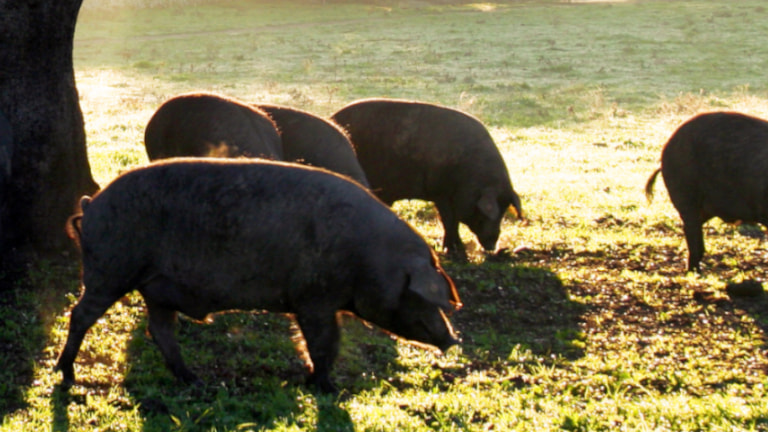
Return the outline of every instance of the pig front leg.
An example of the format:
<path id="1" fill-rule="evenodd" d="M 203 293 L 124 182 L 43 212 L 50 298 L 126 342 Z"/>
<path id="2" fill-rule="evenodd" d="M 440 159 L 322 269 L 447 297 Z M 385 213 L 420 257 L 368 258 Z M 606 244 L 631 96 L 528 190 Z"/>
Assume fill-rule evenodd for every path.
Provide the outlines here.
<path id="1" fill-rule="evenodd" d="M 182 357 L 180 347 L 174 335 L 177 312 L 174 310 L 162 307 L 149 301 L 146 301 L 149 315 L 149 332 L 160 351 L 165 361 L 166 365 L 171 371 L 177 379 L 187 384 L 192 384 L 200 386 L 204 384 L 196 375 L 187 368 Z"/>
<path id="2" fill-rule="evenodd" d="M 453 208 L 452 204 L 448 201 L 435 202 L 444 229 L 443 248 L 448 255 L 460 262 L 465 262 L 468 260 L 464 244 L 461 240 L 459 233 L 459 221 Z"/>
<path id="3" fill-rule="evenodd" d="M 148 330 L 164 359 L 167 366 L 178 380 L 188 384 L 203 385 L 202 381 L 192 372 L 186 366 L 182 357 L 180 348 L 174 333 L 178 314 L 176 308 L 172 306 L 174 302 L 167 295 L 176 292 L 176 288 L 172 281 L 159 277 L 152 280 L 139 290 L 144 298 L 149 317 Z"/>
<path id="4" fill-rule="evenodd" d="M 340 334 L 335 312 L 331 314 L 318 315 L 318 313 L 297 313 L 296 319 L 306 343 L 309 356 L 313 364 L 313 370 L 306 384 L 316 386 L 321 392 L 335 394 L 338 390 L 331 380 L 330 375 L 333 363 L 338 354 Z"/>

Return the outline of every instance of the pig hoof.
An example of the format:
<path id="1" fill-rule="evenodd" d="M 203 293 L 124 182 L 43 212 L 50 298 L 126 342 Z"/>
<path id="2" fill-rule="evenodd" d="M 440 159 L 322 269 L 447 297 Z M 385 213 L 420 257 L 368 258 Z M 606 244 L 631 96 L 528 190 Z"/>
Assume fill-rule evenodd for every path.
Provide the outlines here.
<path id="1" fill-rule="evenodd" d="M 327 394 L 332 394 L 334 395 L 339 393 L 338 388 L 332 383 L 328 377 L 318 377 L 312 374 L 307 380 L 307 385 L 313 387 L 314 387 L 322 393 Z"/>
<path id="2" fill-rule="evenodd" d="M 451 260 L 458 263 L 467 263 L 469 260 L 465 250 L 462 248 L 460 249 L 454 249 L 446 251 L 446 257 Z"/>
<path id="3" fill-rule="evenodd" d="M 74 380 L 65 378 L 59 383 L 58 387 L 60 391 L 64 392 L 68 392 L 74 384 Z"/>
<path id="4" fill-rule="evenodd" d="M 200 388 L 204 387 L 205 385 L 204 381 L 198 378 L 196 378 L 196 379 L 188 383 L 189 384 L 195 387 Z"/>
<path id="5" fill-rule="evenodd" d="M 193 373 L 189 371 L 184 371 L 177 376 L 178 379 L 185 384 L 196 387 L 204 387 L 205 383 L 198 377 Z"/>
<path id="6" fill-rule="evenodd" d="M 65 368 L 58 364 L 54 367 L 54 371 L 61 371 L 63 376 L 61 381 L 58 387 L 63 391 L 68 391 L 74 384 L 75 379 L 74 378 L 74 373 L 71 369 Z"/>
<path id="7" fill-rule="evenodd" d="M 502 248 L 495 252 L 486 252 L 485 257 L 486 261 L 495 262 L 504 262 L 509 261 L 514 259 L 514 252 L 507 248 Z"/>

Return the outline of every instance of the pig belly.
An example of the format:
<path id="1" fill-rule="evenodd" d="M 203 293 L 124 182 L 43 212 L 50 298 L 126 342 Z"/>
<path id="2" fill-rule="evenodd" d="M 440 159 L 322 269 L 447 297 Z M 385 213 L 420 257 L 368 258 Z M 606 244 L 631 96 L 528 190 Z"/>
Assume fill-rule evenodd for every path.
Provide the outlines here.
<path id="1" fill-rule="evenodd" d="M 197 320 L 203 320 L 212 313 L 238 310 L 242 311 L 263 310 L 274 312 L 289 312 L 287 303 L 283 298 L 281 291 L 267 286 L 233 284 L 229 286 L 221 286 L 217 284 L 203 285 L 193 285 L 181 284 L 165 276 L 157 276 L 140 291 L 146 300 L 183 313 L 188 316 Z"/>

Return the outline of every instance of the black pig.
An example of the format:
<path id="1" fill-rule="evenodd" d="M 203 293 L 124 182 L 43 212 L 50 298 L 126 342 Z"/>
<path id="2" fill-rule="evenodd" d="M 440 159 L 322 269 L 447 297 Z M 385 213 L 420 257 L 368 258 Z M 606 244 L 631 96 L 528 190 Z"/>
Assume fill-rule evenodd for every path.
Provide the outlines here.
<path id="1" fill-rule="evenodd" d="M 391 205 L 396 200 L 413 198 L 433 201 L 437 207 L 445 232 L 443 244 L 445 250 L 463 259 L 467 256 L 459 235 L 459 222 L 464 223 L 474 232 L 483 248 L 490 252 L 495 250 L 500 231 L 500 224 L 507 208 L 511 205 L 518 214 L 522 216 L 520 200 L 513 189 L 506 166 L 491 136 L 479 120 L 460 111 L 425 103 L 384 99 L 369 99 L 351 103 L 331 116 L 332 120 L 347 130 L 360 162 L 370 183 L 371 190 L 386 203 Z"/>
<path id="2" fill-rule="evenodd" d="M 194 93 L 177 96 L 167 101 L 160 106 L 149 121 L 145 130 L 145 147 L 150 160 L 184 156 L 201 157 L 207 156 L 220 157 L 259 157 L 277 160 L 282 160 L 283 156 L 281 141 L 274 123 L 264 111 L 233 99 L 206 93 Z"/>
<path id="3" fill-rule="evenodd" d="M 357 159 L 353 148 L 344 131 L 335 124 L 305 111 L 283 106 L 264 104 L 259 104 L 255 106 L 267 113 L 276 124 L 280 134 L 285 161 L 295 162 L 323 168 L 345 175 L 368 187 L 368 181 Z"/>
<path id="4" fill-rule="evenodd" d="M 87 330 L 118 299 L 136 288 L 143 296 L 149 313 L 149 330 L 174 375 L 184 382 L 201 382 L 184 364 L 172 327 L 177 311 L 200 321 L 213 312 L 232 310 L 263 310 L 293 314 L 302 332 L 314 370 L 309 379 L 323 392 L 335 391 L 329 375 L 338 350 L 337 311 L 348 311 L 395 334 L 445 350 L 458 341 L 444 313 L 460 307 L 457 291 L 425 241 L 405 222 L 362 187 L 328 171 L 291 164 L 256 160 L 201 158 L 164 161 L 124 173 L 94 197 L 81 200 L 82 216 L 72 218 L 82 252 L 84 292 L 72 311 L 68 337 L 57 366 L 63 373 L 62 387 L 67 388 L 74 383 L 73 363 Z"/>
<path id="5" fill-rule="evenodd" d="M 690 119 L 679 127 L 664 146 L 661 157 L 661 167 L 650 176 L 645 189 L 648 200 L 652 199 L 653 188 L 658 172 L 662 173 L 671 200 L 683 220 L 685 238 L 688 246 L 688 271 L 700 272 L 700 262 L 705 252 L 702 225 L 715 216 L 726 222 L 753 222 L 768 226 L 768 121 L 734 112 L 716 112 L 701 114 Z"/>

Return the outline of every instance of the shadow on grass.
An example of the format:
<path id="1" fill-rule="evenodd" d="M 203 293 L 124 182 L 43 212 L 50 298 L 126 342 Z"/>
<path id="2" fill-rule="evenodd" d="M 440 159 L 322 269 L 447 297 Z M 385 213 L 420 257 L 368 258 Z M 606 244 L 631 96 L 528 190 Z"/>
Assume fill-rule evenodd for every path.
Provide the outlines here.
<path id="1" fill-rule="evenodd" d="M 65 306 L 66 300 L 65 293 L 77 286 L 77 268 L 74 264 L 58 262 L 40 261 L 23 267 L 31 270 L 26 273 L 17 269 L 5 269 L 0 276 L 0 366 L 0 416 L 4 417 L 26 406 L 25 392 L 33 383 L 35 362 L 47 344 L 47 334 L 55 315 Z"/>
<path id="2" fill-rule="evenodd" d="M 677 246 L 626 243 L 616 242 L 594 250 L 575 250 L 567 245 L 557 245 L 545 249 L 528 251 L 529 256 L 519 259 L 528 263 L 542 263 L 563 274 L 569 274 L 571 279 L 566 288 L 572 297 L 585 300 L 581 326 L 592 352 L 616 353 L 629 351 L 648 362 L 647 369 L 652 372 L 640 380 L 641 386 L 666 394 L 683 391 L 698 395 L 752 387 L 763 382 L 768 365 L 763 347 L 768 323 L 768 298 L 764 292 L 754 297 L 740 298 L 728 295 L 719 282 L 743 279 L 765 281 L 765 253 L 743 254 L 736 250 L 708 255 L 708 268 L 704 276 L 685 275 L 684 257 Z"/>
<path id="3" fill-rule="evenodd" d="M 565 287 L 556 274 L 546 268 L 531 266 L 501 257 L 495 257 L 479 265 L 446 263 L 446 268 L 456 284 L 464 306 L 452 319 L 463 340 L 464 352 L 475 364 L 472 369 L 490 367 L 499 359 L 508 359 L 515 352 L 529 350 L 536 355 L 553 355 L 573 359 L 583 356 L 583 336 L 579 329 L 579 320 L 583 310 L 582 305 L 570 301 Z"/>
<path id="4" fill-rule="evenodd" d="M 736 226 L 730 225 L 721 228 L 722 232 L 711 229 L 706 233 L 709 238 L 722 237 L 729 243 L 729 249 L 722 252 L 705 254 L 703 261 L 704 275 L 712 273 L 726 285 L 725 291 L 731 301 L 726 301 L 720 296 L 711 296 L 711 288 L 694 293 L 694 299 L 703 305 L 714 305 L 720 310 L 736 317 L 732 325 L 745 334 L 749 334 L 748 324 L 741 319 L 741 315 L 745 314 L 751 317 L 754 324 L 762 333 L 762 339 L 768 338 L 768 294 L 765 290 L 768 282 L 768 249 L 765 236 L 760 226 L 744 224 Z M 749 252 L 739 250 L 738 244 L 745 236 L 759 239 L 761 247 Z M 768 373 L 768 364 L 764 368 L 764 373 Z"/>
<path id="5" fill-rule="evenodd" d="M 177 382 L 166 368 L 158 349 L 145 333 L 146 319 L 133 333 L 126 358 L 128 370 L 124 384 L 143 417 L 145 431 L 205 429 L 232 430 L 245 428 L 266 429 L 289 426 L 322 430 L 355 430 L 349 414 L 339 406 L 339 400 L 335 396 L 324 395 L 305 385 L 307 370 L 292 341 L 293 322 L 285 315 L 236 313 L 219 315 L 208 325 L 191 322 L 182 318 L 179 323 L 178 338 L 188 365 L 206 384 L 201 387 L 190 387 Z M 373 340 L 358 343 L 360 325 L 343 318 L 341 352 L 335 366 L 334 380 L 343 393 L 359 391 L 361 385 L 357 380 L 371 365 L 366 362 L 365 353 L 375 356 L 374 367 L 384 371 L 387 360 L 397 355 L 393 340 L 381 335 Z"/>
<path id="6" fill-rule="evenodd" d="M 51 431 L 56 432 L 66 432 L 70 430 L 70 424 L 68 414 L 68 408 L 69 404 L 77 399 L 84 399 L 82 396 L 74 396 L 62 391 L 57 387 L 54 391 L 51 397 L 52 417 Z M 81 400 L 80 403 L 85 403 L 84 400 Z"/>
<path id="7" fill-rule="evenodd" d="M 125 386 L 129 397 L 113 401 L 124 411 L 137 410 L 145 431 L 177 430 L 206 430 L 267 429 L 285 427 L 322 430 L 355 430 L 354 423 L 338 398 L 318 394 L 304 385 L 307 373 L 290 337 L 292 321 L 283 315 L 238 313 L 219 315 L 209 326 L 180 319 L 178 338 L 188 365 L 207 384 L 202 387 L 190 387 L 178 383 L 166 368 L 158 349 L 146 334 L 146 318 L 142 318 L 130 335 L 125 362 L 125 382 L 109 384 Z M 550 270 L 519 262 L 490 261 L 479 265 L 446 264 L 447 270 L 455 280 L 465 307 L 451 318 L 463 339 L 463 350 L 471 364 L 462 371 L 505 367 L 496 360 L 509 358 L 513 352 L 529 350 L 540 356 L 554 355 L 575 358 L 583 355 L 578 323 L 581 307 L 568 299 L 562 282 Z M 333 378 L 342 391 L 341 398 L 389 385 L 410 387 L 421 385 L 396 380 L 401 370 L 410 367 L 398 361 L 397 343 L 387 335 L 352 318 L 341 315 L 342 340 Z M 68 403 L 86 403 L 79 395 L 53 394 L 53 430 L 64 431 L 71 427 L 67 414 Z M 449 370 L 434 379 L 444 384 L 462 374 L 460 370 Z M 137 295 L 129 307 L 143 307 Z"/>
<path id="8" fill-rule="evenodd" d="M 25 288 L 19 287 L 0 292 L 0 338 L 0 362 L 3 366 L 0 377 L 0 413 L 2 417 L 24 406 L 23 390 L 31 384 L 33 377 L 32 360 L 35 355 L 44 346 L 45 340 L 41 335 L 40 323 L 29 320 L 24 318 L 36 314 L 36 305 L 31 301 L 30 296 L 22 293 Z"/>
<path id="9" fill-rule="evenodd" d="M 757 327 L 759 327 L 763 335 L 768 335 L 768 293 L 764 292 L 758 296 L 731 296 L 733 304 L 736 310 L 744 310 L 753 320 Z M 767 364 L 765 372 L 768 373 L 768 366 Z"/>

